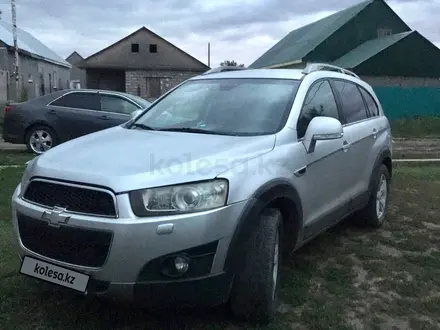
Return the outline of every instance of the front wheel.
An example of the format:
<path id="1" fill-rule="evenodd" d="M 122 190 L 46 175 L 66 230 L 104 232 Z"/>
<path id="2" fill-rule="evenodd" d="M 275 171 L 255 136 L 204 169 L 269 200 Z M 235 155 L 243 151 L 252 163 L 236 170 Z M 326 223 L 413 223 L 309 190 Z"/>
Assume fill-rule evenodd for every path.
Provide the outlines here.
<path id="1" fill-rule="evenodd" d="M 263 211 L 259 219 L 255 219 L 258 223 L 257 227 L 252 231 L 245 247 L 245 261 L 235 277 L 231 293 L 230 305 L 234 314 L 249 321 L 269 322 L 275 315 L 278 301 L 280 272 L 282 231 L 282 216 L 279 210 L 273 209 L 268 209 Z"/>

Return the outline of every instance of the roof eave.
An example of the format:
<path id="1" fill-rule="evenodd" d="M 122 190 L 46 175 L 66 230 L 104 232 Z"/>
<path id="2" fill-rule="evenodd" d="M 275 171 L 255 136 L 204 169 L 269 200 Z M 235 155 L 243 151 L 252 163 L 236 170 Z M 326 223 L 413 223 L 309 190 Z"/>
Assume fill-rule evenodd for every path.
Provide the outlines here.
<path id="1" fill-rule="evenodd" d="M 21 49 L 19 49 L 19 52 L 23 54 L 38 60 L 40 60 L 53 64 L 64 67 L 68 69 L 71 69 L 71 65 L 68 63 L 63 63 L 50 59 L 34 53 Z M 13 50 L 15 49 L 13 47 L 9 46 L 7 46 L 8 50 L 14 51 Z"/>
<path id="2" fill-rule="evenodd" d="M 333 62 L 334 65 L 337 65 L 343 67 L 347 69 L 354 69 L 365 62 L 383 52 L 406 38 L 410 35 L 418 32 L 414 30 L 413 31 L 409 31 L 401 33 L 402 37 L 396 40 L 388 45 L 384 48 L 372 54 L 368 57 L 354 63 L 349 63 L 348 65 L 343 63 L 339 63 L 338 61 L 348 54 L 350 53 L 350 52 L 344 55 L 338 59 Z M 360 45 L 354 49 L 355 51 L 358 47 L 362 46 L 362 44 Z M 366 42 L 370 42 L 374 40 L 375 39 L 368 41 Z"/>

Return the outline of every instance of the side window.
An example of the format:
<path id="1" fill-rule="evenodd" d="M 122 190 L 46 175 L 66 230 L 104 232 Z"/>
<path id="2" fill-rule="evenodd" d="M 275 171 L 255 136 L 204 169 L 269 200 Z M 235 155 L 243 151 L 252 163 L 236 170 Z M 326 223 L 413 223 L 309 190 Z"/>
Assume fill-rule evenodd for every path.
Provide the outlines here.
<path id="1" fill-rule="evenodd" d="M 338 80 L 334 80 L 334 85 L 336 90 L 340 97 L 342 105 L 342 111 L 345 117 L 346 123 L 350 123 L 362 120 L 367 118 L 367 111 L 361 94 L 356 84 L 346 81 Z"/>
<path id="2" fill-rule="evenodd" d="M 100 95 L 101 107 L 101 111 L 130 115 L 135 110 L 139 109 L 139 107 L 125 99 L 117 96 L 109 95 Z"/>
<path id="3" fill-rule="evenodd" d="M 70 93 L 65 95 L 51 103 L 52 106 L 57 106 L 73 108 L 91 110 L 95 110 L 99 111 L 99 100 L 97 94 L 91 93 L 79 92 L 81 93 Z"/>
<path id="4" fill-rule="evenodd" d="M 379 110 L 377 104 L 374 99 L 370 94 L 370 93 L 365 90 L 364 88 L 360 87 L 359 88 L 367 105 L 369 111 L 372 117 L 374 116 L 378 116 L 379 114 Z"/>
<path id="5" fill-rule="evenodd" d="M 310 122 L 315 116 L 326 116 L 339 119 L 337 106 L 329 81 L 323 80 L 316 83 L 310 88 L 303 105 L 300 116 L 298 120 L 297 127 L 298 138 L 303 138 Z"/>

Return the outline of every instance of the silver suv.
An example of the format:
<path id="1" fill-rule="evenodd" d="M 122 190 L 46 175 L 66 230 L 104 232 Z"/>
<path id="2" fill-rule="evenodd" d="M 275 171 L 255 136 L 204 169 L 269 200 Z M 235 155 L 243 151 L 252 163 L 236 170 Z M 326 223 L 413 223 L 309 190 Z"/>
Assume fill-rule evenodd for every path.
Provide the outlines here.
<path id="1" fill-rule="evenodd" d="M 303 69 L 274 69 L 242 70 L 205 74 L 189 79 L 157 100 L 148 108 L 123 125 L 78 138 L 60 145 L 30 161 L 12 197 L 12 217 L 23 274 L 84 293 L 161 305 L 215 305 L 228 302 L 235 315 L 254 321 L 269 321 L 275 313 L 280 289 L 279 274 L 281 260 L 320 233 L 350 215 L 374 227 L 382 226 L 386 213 L 392 169 L 392 149 L 389 123 L 372 88 L 350 71 L 323 64 L 312 64 Z"/>

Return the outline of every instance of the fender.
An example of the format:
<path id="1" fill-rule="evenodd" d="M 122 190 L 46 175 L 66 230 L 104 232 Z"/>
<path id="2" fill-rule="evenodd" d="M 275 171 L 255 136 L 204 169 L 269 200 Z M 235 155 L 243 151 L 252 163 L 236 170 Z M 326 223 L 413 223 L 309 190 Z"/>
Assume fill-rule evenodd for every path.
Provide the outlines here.
<path id="1" fill-rule="evenodd" d="M 390 179 L 392 176 L 392 161 L 391 152 L 389 148 L 387 147 L 383 147 L 385 148 L 382 148 L 377 157 L 372 171 L 371 176 L 372 179 L 377 172 L 380 166 L 384 161 L 388 157 L 391 161 L 391 165 L 389 169 L 390 171 Z M 370 179 L 369 187 L 368 186 L 368 191 L 371 192 L 373 187 L 373 180 Z"/>
<path id="2" fill-rule="evenodd" d="M 42 125 L 40 126 L 45 126 L 51 129 L 56 135 L 58 134 L 52 126 L 47 122 L 41 119 L 35 119 L 30 122 L 26 123 L 26 125 L 24 129 L 23 140 L 25 144 L 26 142 L 26 137 L 30 129 L 35 126 Z M 58 135 L 57 137 L 59 138 Z"/>
<path id="3" fill-rule="evenodd" d="M 287 198 L 295 205 L 299 222 L 299 226 L 298 230 L 301 231 L 303 227 L 303 217 L 301 200 L 296 189 L 289 181 L 276 179 L 268 182 L 259 188 L 248 201 L 240 216 L 234 233 L 228 248 L 224 267 L 225 271 L 231 270 L 235 271 L 237 266 L 241 264 L 241 258 L 244 253 L 244 246 L 247 238 L 252 230 L 258 223 L 256 220 L 264 208 L 271 202 L 280 197 Z"/>

